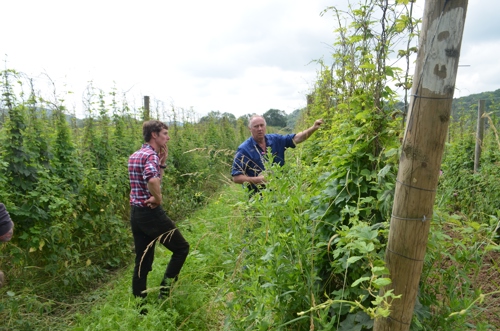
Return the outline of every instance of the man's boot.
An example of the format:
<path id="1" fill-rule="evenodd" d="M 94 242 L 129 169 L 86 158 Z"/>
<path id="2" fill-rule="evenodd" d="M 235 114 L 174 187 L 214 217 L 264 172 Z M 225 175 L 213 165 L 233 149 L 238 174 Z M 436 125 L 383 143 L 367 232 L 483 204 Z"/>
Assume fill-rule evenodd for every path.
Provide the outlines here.
<path id="1" fill-rule="evenodd" d="M 160 289 L 158 298 L 159 300 L 163 300 L 167 298 L 170 294 L 171 289 L 175 280 L 175 278 L 164 278 L 161 283 L 160 285 Z"/>

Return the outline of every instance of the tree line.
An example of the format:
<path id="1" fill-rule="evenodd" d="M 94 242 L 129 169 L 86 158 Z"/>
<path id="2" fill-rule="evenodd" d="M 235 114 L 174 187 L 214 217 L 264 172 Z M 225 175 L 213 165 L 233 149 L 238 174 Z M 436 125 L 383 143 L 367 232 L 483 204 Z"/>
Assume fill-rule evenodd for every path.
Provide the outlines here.
<path id="1" fill-rule="evenodd" d="M 264 117 L 268 126 L 285 129 L 289 131 L 294 128 L 299 117 L 304 108 L 300 108 L 293 111 L 292 113 L 288 114 L 285 111 L 276 109 L 270 109 L 263 113 L 264 114 L 259 113 L 257 114 Z M 211 120 L 220 120 L 225 119 L 234 124 L 239 120 L 244 126 L 248 126 L 249 120 L 253 114 L 248 114 L 242 115 L 237 118 L 234 114 L 226 112 L 222 113 L 219 111 L 211 111 L 206 115 L 200 118 L 200 123 L 208 122 Z"/>

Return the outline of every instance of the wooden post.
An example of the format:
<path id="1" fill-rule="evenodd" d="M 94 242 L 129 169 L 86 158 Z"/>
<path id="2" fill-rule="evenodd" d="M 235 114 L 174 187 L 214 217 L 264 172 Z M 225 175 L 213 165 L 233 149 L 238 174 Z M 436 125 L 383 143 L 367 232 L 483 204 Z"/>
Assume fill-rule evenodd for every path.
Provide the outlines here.
<path id="1" fill-rule="evenodd" d="M 482 150 L 482 145 L 484 133 L 484 118 L 482 117 L 484 113 L 485 105 L 485 100 L 479 100 L 478 107 L 477 131 L 476 134 L 475 155 L 474 162 L 474 173 L 477 173 L 479 171 L 480 163 L 480 158 Z"/>
<path id="2" fill-rule="evenodd" d="M 143 113 L 144 121 L 146 121 L 150 120 L 150 97 L 148 96 L 144 96 L 144 106 Z"/>
<path id="3" fill-rule="evenodd" d="M 399 164 L 389 235 L 385 259 L 392 283 L 381 291 L 381 293 L 392 289 L 396 295 L 402 295 L 401 299 L 392 300 L 390 317 L 377 319 L 374 324 L 374 331 L 406 331 L 410 328 L 422 270 L 432 215 L 441 163 L 450 117 L 468 0 L 427 0 L 425 4 L 423 20 L 412 90 L 410 105 Z"/>

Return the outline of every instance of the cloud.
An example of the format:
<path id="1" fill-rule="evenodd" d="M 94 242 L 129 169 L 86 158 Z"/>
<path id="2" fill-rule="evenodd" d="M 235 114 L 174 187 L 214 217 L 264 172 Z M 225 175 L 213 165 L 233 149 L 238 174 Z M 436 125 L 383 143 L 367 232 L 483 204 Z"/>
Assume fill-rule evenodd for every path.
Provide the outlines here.
<path id="1" fill-rule="evenodd" d="M 469 2 L 465 24 L 463 40 L 467 43 L 498 42 L 500 38 L 498 31 L 500 31 L 500 22 L 499 18 L 500 2 L 497 0 L 470 0 Z"/>
<path id="2" fill-rule="evenodd" d="M 319 67 L 312 61 L 323 58 L 328 62 L 335 37 L 333 30 L 336 22 L 332 15 L 319 16 L 327 6 L 344 6 L 346 1 L 334 0 L 296 1 L 282 0 L 256 0 L 249 2 L 226 0 L 203 1 L 199 0 L 174 1 L 146 0 L 141 1 L 123 0 L 72 2 L 61 0 L 25 0 L 4 2 L 2 9 L 5 14 L 0 21 L 0 30 L 4 31 L 0 45 L 0 55 L 6 54 L 7 66 L 35 77 L 45 72 L 60 86 L 60 90 L 73 90 L 77 99 L 81 96 L 88 81 L 108 92 L 113 85 L 120 91 L 129 91 L 130 99 L 141 100 L 142 95 L 149 95 L 175 107 L 190 108 L 202 115 L 214 110 L 233 113 L 237 116 L 254 112 L 263 113 L 272 107 L 289 112 L 306 105 L 305 95 L 312 89 Z M 471 67 L 460 67 L 456 86 L 459 93 L 474 93 L 498 89 L 500 76 L 497 56 L 500 42 L 499 21 L 495 16 L 500 9 L 498 0 L 470 0 L 465 29 L 460 62 Z M 415 5 L 421 9 L 425 2 L 417 1 Z M 72 101 L 77 107 L 81 107 L 80 102 Z"/>
<path id="3" fill-rule="evenodd" d="M 497 59 L 500 51 L 500 21 L 497 14 L 500 10 L 500 2 L 495 0 L 470 0 L 468 6 L 461 49 L 459 66 L 454 97 L 466 96 L 467 95 L 490 91 L 494 91 L 500 88 L 500 63 Z"/>
<path id="4" fill-rule="evenodd" d="M 493 91 L 500 88 L 500 67 L 497 61 L 492 61 L 492 54 L 500 54 L 500 42 L 493 40 L 470 44 L 466 44 L 462 46 L 462 53 L 460 58 L 460 62 L 463 66 L 458 69 L 455 97 L 465 96 L 471 94 L 479 93 L 487 91 Z"/>

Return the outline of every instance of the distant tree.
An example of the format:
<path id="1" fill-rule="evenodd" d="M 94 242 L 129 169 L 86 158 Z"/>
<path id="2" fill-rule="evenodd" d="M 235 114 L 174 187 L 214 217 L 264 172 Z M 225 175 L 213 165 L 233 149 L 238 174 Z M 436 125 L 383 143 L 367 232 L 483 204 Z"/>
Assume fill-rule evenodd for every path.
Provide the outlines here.
<path id="1" fill-rule="evenodd" d="M 287 123 L 287 116 L 285 112 L 281 110 L 275 109 L 269 109 L 268 111 L 263 114 L 264 120 L 265 119 L 268 126 L 286 127 Z"/>
<path id="2" fill-rule="evenodd" d="M 201 123 L 205 123 L 216 120 L 215 121 L 219 120 L 222 116 L 223 115 L 219 112 L 221 111 L 210 111 L 207 115 L 200 118 L 199 122 Z"/>
<path id="3" fill-rule="evenodd" d="M 221 120 L 227 120 L 231 125 L 235 126 L 236 124 L 236 118 L 234 114 L 226 112 L 223 112 L 221 116 Z"/>
<path id="4" fill-rule="evenodd" d="M 200 118 L 199 122 L 202 123 L 206 123 L 212 121 L 219 122 L 224 119 L 226 120 L 234 126 L 236 125 L 236 118 L 234 114 L 226 112 L 222 113 L 219 111 L 210 111 L 207 115 Z"/>
<path id="5" fill-rule="evenodd" d="M 306 108 L 301 108 L 303 109 L 297 109 L 287 116 L 287 127 L 291 129 L 294 129 L 296 125 L 297 120 L 299 119 L 302 113 L 305 109 Z"/>
<path id="6" fill-rule="evenodd" d="M 252 114 L 245 114 L 247 115 L 243 115 L 238 118 L 238 120 L 242 120 L 240 121 L 245 125 L 243 126 L 248 126 L 249 122 L 250 117 L 251 119 Z"/>

